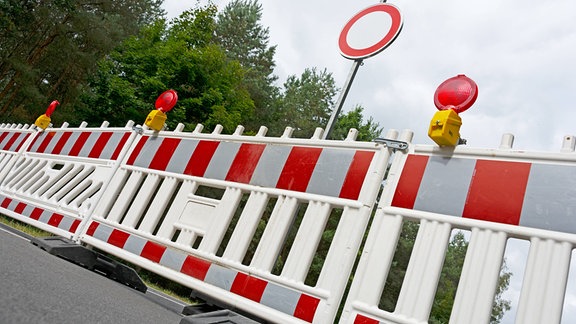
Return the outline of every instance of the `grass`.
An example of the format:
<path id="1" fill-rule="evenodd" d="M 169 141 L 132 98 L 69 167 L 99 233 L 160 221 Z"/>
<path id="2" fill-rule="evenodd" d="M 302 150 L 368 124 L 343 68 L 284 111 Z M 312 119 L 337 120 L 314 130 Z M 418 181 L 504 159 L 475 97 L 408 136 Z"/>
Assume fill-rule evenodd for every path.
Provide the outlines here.
<path id="1" fill-rule="evenodd" d="M 127 264 L 137 270 L 138 274 L 147 286 L 179 300 L 187 304 L 195 304 L 199 302 L 190 298 L 191 289 L 169 280 L 156 274 L 139 268 L 129 264 Z M 4 215 L 0 214 L 0 223 L 8 226 L 19 231 L 36 238 L 55 236 L 53 233 L 47 232 L 25 223 L 14 219 Z M 120 262 L 123 260 L 115 259 Z"/>

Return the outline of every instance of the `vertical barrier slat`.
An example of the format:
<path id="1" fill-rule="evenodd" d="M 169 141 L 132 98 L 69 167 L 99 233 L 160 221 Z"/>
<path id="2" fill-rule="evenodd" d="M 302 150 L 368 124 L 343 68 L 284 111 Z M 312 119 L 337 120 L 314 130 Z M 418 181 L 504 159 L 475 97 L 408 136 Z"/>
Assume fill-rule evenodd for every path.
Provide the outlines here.
<path id="1" fill-rule="evenodd" d="M 516 323 L 536 324 L 539 323 L 559 323 L 562 315 L 562 309 L 569 269 L 571 253 L 571 244 L 564 242 L 556 242 L 552 240 L 542 240 L 538 238 L 533 238 L 531 244 L 516 318 Z"/>
<path id="2" fill-rule="evenodd" d="M 137 171 L 133 171 L 130 175 L 123 189 L 114 201 L 114 204 L 108 214 L 109 215 L 101 215 L 106 217 L 110 221 L 119 222 L 129 206 L 129 204 L 132 200 L 138 189 L 144 177 L 144 173 Z"/>
<path id="3" fill-rule="evenodd" d="M 269 198 L 269 194 L 258 192 L 252 192 L 237 223 L 236 228 L 231 237 L 224 253 L 222 257 L 239 262 L 243 259 L 249 247 L 251 241 L 258 226 L 258 224 L 267 205 Z"/>
<path id="4" fill-rule="evenodd" d="M 325 203 L 316 202 L 312 202 L 306 211 L 283 269 L 282 276 L 294 279 L 302 283 L 306 277 L 309 267 L 312 261 L 330 213 L 330 205 Z"/>
<path id="5" fill-rule="evenodd" d="M 211 223 L 211 226 L 206 230 L 206 234 L 199 247 L 199 250 L 210 253 L 216 253 L 229 225 L 231 220 L 234 215 L 234 212 L 239 203 L 242 196 L 242 191 L 235 188 L 227 188 L 220 202 L 216 207 L 213 214 L 214 219 Z"/>
<path id="6" fill-rule="evenodd" d="M 409 315 L 419 321 L 426 321 L 429 316 L 433 302 L 436 289 L 443 263 L 451 229 L 450 224 L 424 220 L 422 220 L 420 226 L 406 273 L 404 281 L 399 296 L 396 310 L 400 313 Z"/>
<path id="7" fill-rule="evenodd" d="M 160 238 L 170 239 L 176 230 L 174 225 L 178 220 L 181 215 L 188 197 L 190 193 L 195 191 L 197 187 L 196 181 L 184 180 L 174 199 L 174 203 L 170 206 L 165 218 L 160 227 L 157 234 Z"/>
<path id="8" fill-rule="evenodd" d="M 145 210 L 152 198 L 154 194 L 161 179 L 157 174 L 149 174 L 144 181 L 142 185 L 139 189 L 137 195 L 127 212 L 125 217 L 122 221 L 123 225 L 131 227 L 135 227 L 141 218 Z"/>
<path id="9" fill-rule="evenodd" d="M 152 233 L 160 219 L 165 209 L 167 208 L 173 194 L 178 184 L 178 179 L 170 177 L 164 180 L 162 184 L 158 190 L 158 193 L 155 197 L 146 213 L 142 222 L 138 229 L 148 233 Z"/>
<path id="10" fill-rule="evenodd" d="M 488 230 L 482 230 L 477 228 L 473 228 L 454 302 L 450 323 L 470 323 L 474 322 L 483 323 L 489 323 L 494 299 L 498 283 L 507 238 L 505 232 L 495 232 Z"/>
<path id="11" fill-rule="evenodd" d="M 251 266 L 263 270 L 270 271 L 274 263 L 283 243 L 295 213 L 298 206 L 298 203 L 297 199 L 289 197 L 279 197 L 271 216 L 262 236 L 259 244 L 254 254 Z"/>

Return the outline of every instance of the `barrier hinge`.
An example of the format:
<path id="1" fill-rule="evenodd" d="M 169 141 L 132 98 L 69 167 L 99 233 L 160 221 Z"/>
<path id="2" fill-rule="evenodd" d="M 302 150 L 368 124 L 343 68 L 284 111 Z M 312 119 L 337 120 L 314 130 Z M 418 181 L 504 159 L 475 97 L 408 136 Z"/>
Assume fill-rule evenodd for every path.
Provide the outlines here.
<path id="1" fill-rule="evenodd" d="M 406 142 L 395 140 L 383 138 L 377 138 L 373 140 L 373 141 L 377 143 L 382 143 L 386 145 L 387 147 L 404 151 L 404 150 L 408 149 L 408 143 Z"/>

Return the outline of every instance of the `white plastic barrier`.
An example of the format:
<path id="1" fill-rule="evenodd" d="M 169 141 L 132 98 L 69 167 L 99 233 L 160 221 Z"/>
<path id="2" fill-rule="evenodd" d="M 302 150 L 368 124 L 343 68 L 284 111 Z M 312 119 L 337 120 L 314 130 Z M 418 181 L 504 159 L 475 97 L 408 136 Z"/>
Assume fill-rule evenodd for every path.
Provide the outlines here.
<path id="1" fill-rule="evenodd" d="M 452 149 L 429 146 L 413 145 L 407 154 L 397 154 L 390 169 L 386 187 L 380 202 L 343 312 L 341 323 L 427 323 L 429 318 L 452 229 L 471 230 L 470 239 L 449 323 L 489 323 L 493 303 L 508 238 L 530 240 L 530 248 L 516 316 L 516 323 L 560 323 L 572 250 L 576 242 L 576 156 L 574 152 L 573 137 L 567 136 L 562 153 L 535 153 L 511 150 L 511 139 L 506 137 L 500 149 L 474 149 L 463 146 Z M 415 220 L 420 224 L 410 259 L 394 311 L 386 311 L 378 307 L 404 220 Z"/>
<path id="2" fill-rule="evenodd" d="M 48 129 L 42 132 L 35 132 L 25 143 L 23 139 L 19 155 L 13 155 L 13 160 L 0 185 L 0 209 L 1 213 L 39 228 L 69 238 L 73 237 L 82 221 L 91 211 L 105 186 L 110 180 L 136 134 L 129 123 L 125 128 L 85 128 L 85 124 L 78 128 L 68 128 L 66 124 L 61 128 Z M 12 148 L 17 145 L 13 140 Z"/>
<path id="3" fill-rule="evenodd" d="M 15 162 L 17 153 L 21 152 L 26 145 L 31 139 L 36 131 L 35 129 L 29 127 L 29 125 L 13 124 L 0 124 L 0 182 L 3 179 L 12 167 Z"/>
<path id="4" fill-rule="evenodd" d="M 344 141 L 319 140 L 321 129 L 313 139 L 291 139 L 289 128 L 282 138 L 266 138 L 264 127 L 257 136 L 243 136 L 240 126 L 234 135 L 221 135 L 218 128 L 213 134 L 201 134 L 201 127 L 192 133 L 146 131 L 134 143 L 92 215 L 90 223 L 80 238 L 83 242 L 192 288 L 205 296 L 269 321 L 281 323 L 330 323 L 334 321 L 392 151 L 383 144 L 354 141 L 355 131 Z M 313 264 L 321 269 L 315 283 L 307 285 L 306 280 Z M 321 244 L 329 244 L 328 252 L 319 263 L 312 262 Z M 395 132 L 389 132 L 388 137 L 398 136 Z M 326 236 L 334 236 L 326 243 Z"/>

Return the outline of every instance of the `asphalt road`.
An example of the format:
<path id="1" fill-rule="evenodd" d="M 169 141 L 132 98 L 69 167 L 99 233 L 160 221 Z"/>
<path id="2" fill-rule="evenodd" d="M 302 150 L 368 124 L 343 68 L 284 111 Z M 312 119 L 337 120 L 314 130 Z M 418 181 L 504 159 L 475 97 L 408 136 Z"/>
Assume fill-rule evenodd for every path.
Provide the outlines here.
<path id="1" fill-rule="evenodd" d="M 151 289 L 145 294 L 109 279 L 101 275 L 54 256 L 31 244 L 27 239 L 14 234 L 0 226 L 0 324 L 33 323 L 84 323 L 132 323 L 137 324 L 156 323 L 180 323 L 182 316 L 178 310 L 184 306 L 172 300 L 166 300 Z"/>

